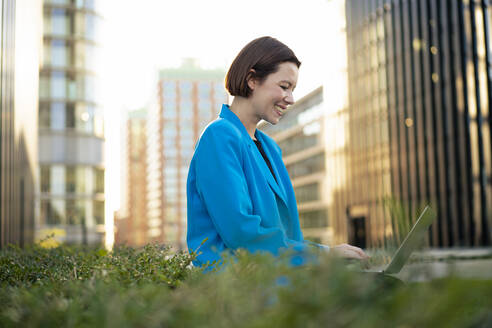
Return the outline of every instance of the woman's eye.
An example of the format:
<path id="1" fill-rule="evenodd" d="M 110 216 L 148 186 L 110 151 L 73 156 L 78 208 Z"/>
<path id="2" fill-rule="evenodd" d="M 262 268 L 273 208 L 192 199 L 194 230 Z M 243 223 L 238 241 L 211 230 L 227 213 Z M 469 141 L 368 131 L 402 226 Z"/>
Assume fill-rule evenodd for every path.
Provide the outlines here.
<path id="1" fill-rule="evenodd" d="M 289 88 L 286 86 L 280 86 L 283 90 L 287 90 Z"/>

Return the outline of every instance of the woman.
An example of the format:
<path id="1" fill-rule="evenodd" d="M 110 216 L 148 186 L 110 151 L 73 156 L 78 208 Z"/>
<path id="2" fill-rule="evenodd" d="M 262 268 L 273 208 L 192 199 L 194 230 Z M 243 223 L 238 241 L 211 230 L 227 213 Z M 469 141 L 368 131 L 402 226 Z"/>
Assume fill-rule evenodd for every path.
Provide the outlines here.
<path id="1" fill-rule="evenodd" d="M 329 247 L 304 240 L 300 227 L 296 202 L 292 185 L 281 156 L 281 150 L 271 138 L 255 128 L 262 119 L 276 125 L 288 107 L 294 103 L 293 92 L 296 86 L 300 62 L 292 51 L 285 45 L 272 37 L 262 37 L 252 41 L 242 49 L 233 62 L 226 76 L 226 88 L 234 98 L 231 106 L 223 105 L 219 117 L 208 125 L 199 139 L 189 169 L 187 184 L 188 224 L 187 241 L 189 250 L 198 250 L 199 254 L 194 264 L 200 266 L 220 259 L 220 252 L 242 248 L 252 252 L 265 250 L 277 256 L 282 249 L 292 249 L 302 252 L 310 245 L 330 251 Z M 359 248 L 344 244 L 330 248 L 332 252 L 347 258 L 366 259 L 366 254 Z"/>

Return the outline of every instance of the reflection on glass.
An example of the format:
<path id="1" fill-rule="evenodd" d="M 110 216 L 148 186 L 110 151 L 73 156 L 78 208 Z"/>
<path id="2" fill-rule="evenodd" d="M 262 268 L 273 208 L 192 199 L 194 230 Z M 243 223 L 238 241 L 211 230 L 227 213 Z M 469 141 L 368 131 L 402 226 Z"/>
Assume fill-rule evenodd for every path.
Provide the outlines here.
<path id="1" fill-rule="evenodd" d="M 85 219 L 85 201 L 81 200 L 66 199 L 66 209 L 67 223 L 70 225 L 80 225 Z"/>
<path id="2" fill-rule="evenodd" d="M 95 200 L 94 202 L 93 200 L 93 214 L 95 222 L 95 224 L 99 225 L 103 225 L 105 220 L 104 201 Z"/>
<path id="3" fill-rule="evenodd" d="M 291 178 L 302 176 L 319 172 L 323 171 L 325 167 L 325 158 L 323 153 L 310 157 L 301 161 L 288 165 L 287 169 Z"/>
<path id="4" fill-rule="evenodd" d="M 65 96 L 65 91 L 67 87 L 67 85 L 64 72 L 57 71 L 53 71 L 51 74 L 51 87 L 50 85 L 51 93 L 51 97 L 56 98 L 64 98 Z"/>
<path id="5" fill-rule="evenodd" d="M 41 213 L 40 218 L 40 225 L 52 225 L 61 224 L 64 222 L 65 212 L 65 204 L 63 200 L 42 200 L 40 206 Z"/>
<path id="6" fill-rule="evenodd" d="M 51 126 L 50 119 L 50 107 L 48 104 L 44 103 L 40 103 L 39 106 L 39 111 L 38 124 L 40 128 L 48 128 Z"/>
<path id="7" fill-rule="evenodd" d="M 51 12 L 51 31 L 47 31 L 52 33 L 52 34 L 64 36 L 69 35 L 69 29 L 70 25 L 69 22 L 69 18 L 66 13 L 67 12 L 63 9 L 52 9 Z"/>
<path id="8" fill-rule="evenodd" d="M 326 227 L 328 226 L 328 222 L 327 213 L 326 209 L 320 209 L 322 210 L 317 210 L 300 213 L 300 219 L 301 227 L 304 228 L 317 228 Z"/>
<path id="9" fill-rule="evenodd" d="M 46 165 L 41 165 L 40 168 L 40 184 L 41 192 L 50 192 L 50 167 Z"/>
<path id="10" fill-rule="evenodd" d="M 95 192 L 98 193 L 104 193 L 104 169 L 96 168 L 94 169 L 95 173 L 94 177 L 95 179 Z"/>
<path id="11" fill-rule="evenodd" d="M 319 188 L 319 184 L 318 183 L 314 183 L 306 185 L 302 186 L 296 187 L 294 189 L 297 201 L 300 203 L 320 200 Z"/>
<path id="12" fill-rule="evenodd" d="M 53 194 L 57 194 L 61 195 L 64 194 L 65 188 L 65 167 L 61 165 L 52 165 L 51 168 L 50 182 L 51 192 Z"/>
<path id="13" fill-rule="evenodd" d="M 67 104 L 66 111 L 66 122 L 65 127 L 67 128 L 71 128 L 71 129 L 75 127 L 75 110 L 74 105 L 70 103 L 71 104 Z"/>
<path id="14" fill-rule="evenodd" d="M 50 64 L 53 66 L 63 66 L 61 67 L 67 66 L 68 62 L 68 61 L 67 49 L 65 41 L 61 40 L 52 40 L 51 43 L 51 59 Z"/>
<path id="15" fill-rule="evenodd" d="M 75 123 L 77 131 L 90 133 L 93 132 L 94 126 L 94 107 L 92 106 L 87 106 L 79 104 L 80 105 L 77 105 L 76 113 L 75 115 L 76 119 Z"/>
<path id="16" fill-rule="evenodd" d="M 85 185 L 85 174 L 86 168 L 82 166 L 66 166 L 66 192 L 71 193 L 75 193 L 82 194 L 86 192 Z"/>
<path id="17" fill-rule="evenodd" d="M 319 133 L 307 134 L 303 132 L 305 131 L 300 131 L 300 132 L 278 143 L 279 146 L 282 150 L 282 156 L 286 156 L 314 146 L 318 144 L 318 139 Z"/>
<path id="18" fill-rule="evenodd" d="M 66 192 L 70 193 L 74 193 L 75 192 L 76 180 L 75 171 L 75 167 L 73 166 L 67 166 L 65 170 L 66 174 Z"/>

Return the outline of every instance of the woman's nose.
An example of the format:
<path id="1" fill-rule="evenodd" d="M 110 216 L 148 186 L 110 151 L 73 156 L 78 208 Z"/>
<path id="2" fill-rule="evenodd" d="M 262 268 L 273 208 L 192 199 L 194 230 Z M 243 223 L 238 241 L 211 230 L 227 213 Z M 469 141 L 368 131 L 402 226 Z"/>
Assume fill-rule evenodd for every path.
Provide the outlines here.
<path id="1" fill-rule="evenodd" d="M 285 96 L 284 101 L 290 105 L 294 104 L 295 101 L 292 93 L 288 93 L 286 97 Z"/>

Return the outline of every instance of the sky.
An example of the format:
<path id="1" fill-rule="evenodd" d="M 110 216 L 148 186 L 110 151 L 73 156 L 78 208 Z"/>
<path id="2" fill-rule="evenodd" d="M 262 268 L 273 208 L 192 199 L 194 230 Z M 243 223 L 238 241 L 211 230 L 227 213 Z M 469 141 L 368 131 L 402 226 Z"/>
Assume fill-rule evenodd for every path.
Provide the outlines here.
<path id="1" fill-rule="evenodd" d="M 343 6 L 340 0 L 251 0 L 247 1 L 229 0 L 117 0 L 98 0 L 98 11 L 103 18 L 98 28 L 100 42 L 98 71 L 102 106 L 105 112 L 107 185 L 108 214 L 120 207 L 121 161 L 120 124 L 126 111 L 145 107 L 154 96 L 158 69 L 179 66 L 183 58 L 189 57 L 196 58 L 202 67 L 227 69 L 234 58 L 244 45 L 258 37 L 268 35 L 276 38 L 288 45 L 302 62 L 294 98 L 298 99 L 325 83 L 333 69 L 331 65 L 342 60 L 345 52 L 340 42 L 334 42 L 340 21 L 343 17 Z"/>

